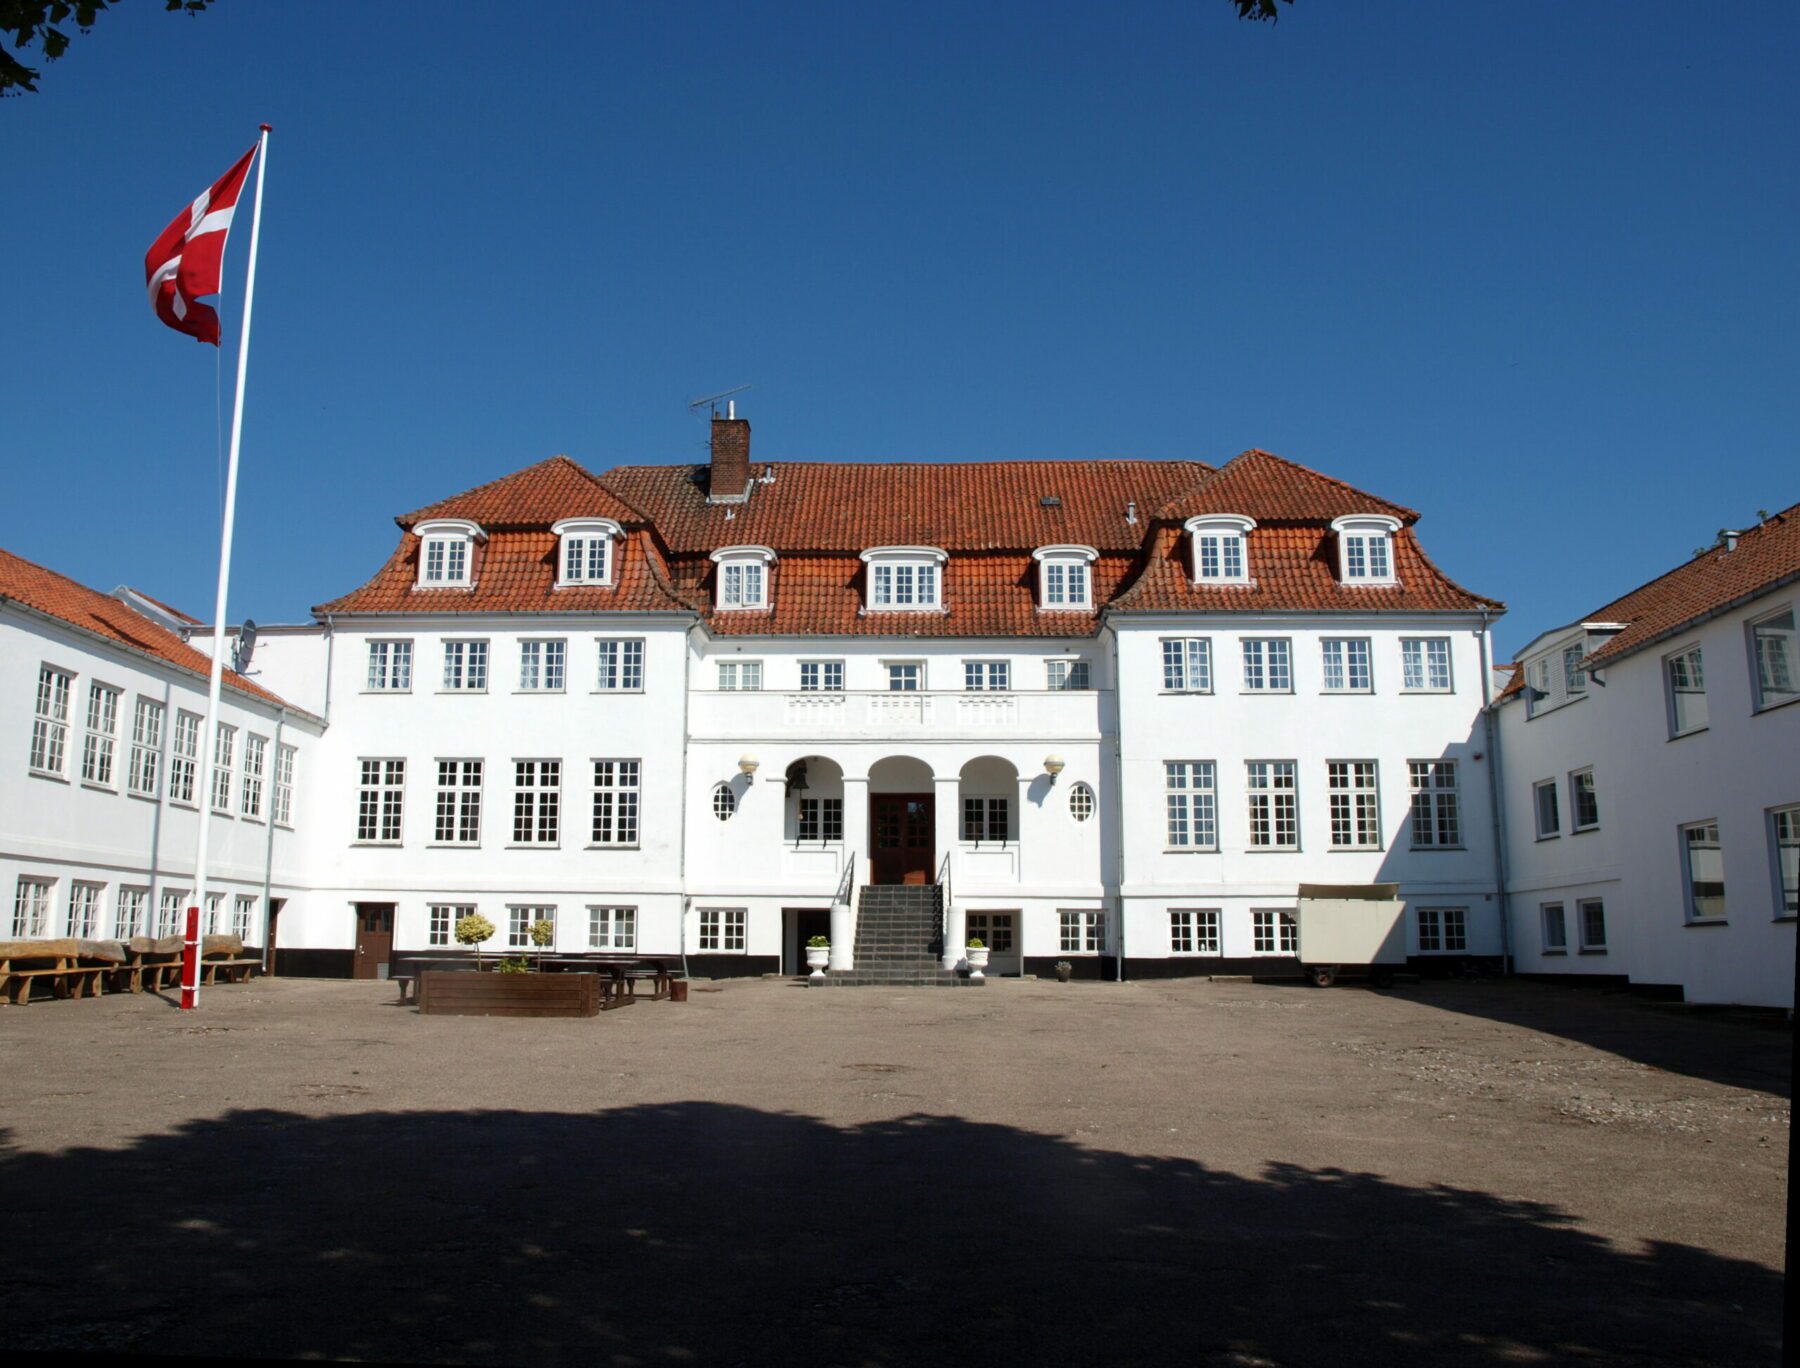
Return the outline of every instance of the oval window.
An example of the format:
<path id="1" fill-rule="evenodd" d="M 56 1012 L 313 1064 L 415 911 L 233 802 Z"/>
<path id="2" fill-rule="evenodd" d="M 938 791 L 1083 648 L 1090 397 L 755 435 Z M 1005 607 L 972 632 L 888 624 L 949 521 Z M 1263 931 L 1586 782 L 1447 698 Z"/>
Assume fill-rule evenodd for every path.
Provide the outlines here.
<path id="1" fill-rule="evenodd" d="M 1077 784 L 1071 789 L 1069 800 L 1071 815 L 1079 822 L 1085 822 L 1092 816 L 1095 809 L 1095 793 L 1088 784 L 1082 782 Z"/>
<path id="2" fill-rule="evenodd" d="M 716 817 L 721 821 L 729 820 L 736 810 L 737 796 L 728 783 L 719 783 L 715 788 L 713 794 L 713 810 Z"/>

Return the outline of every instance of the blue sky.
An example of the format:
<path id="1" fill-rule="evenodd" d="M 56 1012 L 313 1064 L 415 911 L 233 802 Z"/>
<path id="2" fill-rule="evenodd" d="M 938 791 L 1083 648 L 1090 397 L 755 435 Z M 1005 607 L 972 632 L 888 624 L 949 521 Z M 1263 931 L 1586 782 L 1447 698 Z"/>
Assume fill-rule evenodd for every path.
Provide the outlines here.
<path id="1" fill-rule="evenodd" d="M 273 123 L 230 616 L 285 622 L 367 578 L 392 549 L 394 514 L 562 451 L 590 466 L 700 459 L 706 434 L 685 401 L 743 383 L 758 458 L 1188 457 L 1217 462 L 1260 445 L 1422 510 L 1425 545 L 1454 578 L 1512 605 L 1496 634 L 1505 653 L 1680 561 L 1717 531 L 1800 499 L 1796 68 L 1800 7 L 1790 3 L 1296 3 L 1276 26 L 1239 24 L 1228 0 L 1146 5 L 530 5 L 503 23 L 438 8 L 227 1 L 190 20 L 143 0 L 109 14 L 44 73 L 41 93 L 0 103 L 10 392 L 0 445 L 13 497 L 0 544 L 104 589 L 125 580 L 205 616 L 212 606 L 219 492 L 214 353 L 156 324 L 142 290 L 142 253 L 173 214 Z M 236 232 L 227 263 L 226 414 L 247 231 Z"/>

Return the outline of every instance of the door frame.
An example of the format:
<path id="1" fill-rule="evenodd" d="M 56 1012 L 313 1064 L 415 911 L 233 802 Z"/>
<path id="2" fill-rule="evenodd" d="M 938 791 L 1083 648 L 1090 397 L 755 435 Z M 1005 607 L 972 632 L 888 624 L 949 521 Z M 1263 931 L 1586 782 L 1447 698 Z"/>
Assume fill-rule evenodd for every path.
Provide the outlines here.
<path id="1" fill-rule="evenodd" d="M 872 885 L 899 886 L 904 885 L 904 877 L 890 883 L 882 878 L 875 835 L 876 809 L 882 801 L 921 802 L 925 810 L 928 841 L 925 846 L 924 883 L 932 883 L 936 870 L 936 797 L 935 793 L 885 792 L 871 794 L 869 798 L 869 819 L 868 844 L 870 863 L 869 881 Z"/>
<path id="2" fill-rule="evenodd" d="M 351 905 L 354 921 L 351 972 L 352 979 L 378 979 L 386 977 L 379 972 L 378 965 L 385 963 L 391 967 L 394 950 L 394 924 L 397 919 L 397 903 L 390 901 L 371 901 L 353 901 Z M 386 955 L 384 959 L 369 961 L 368 973 L 360 972 L 364 964 L 364 909 L 386 909 L 388 916 Z M 384 933 L 371 933 L 378 936 Z"/>

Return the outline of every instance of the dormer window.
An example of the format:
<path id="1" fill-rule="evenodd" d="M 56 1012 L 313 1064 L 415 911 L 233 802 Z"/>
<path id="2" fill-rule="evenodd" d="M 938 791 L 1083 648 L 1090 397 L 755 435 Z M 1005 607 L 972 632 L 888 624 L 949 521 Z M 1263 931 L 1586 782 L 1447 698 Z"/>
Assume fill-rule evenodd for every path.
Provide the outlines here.
<path id="1" fill-rule="evenodd" d="M 557 587 L 596 585 L 611 585 L 614 581 L 614 542 L 624 534 L 620 525 L 610 520 L 591 518 L 563 520 L 553 525 L 551 530 L 559 537 L 558 577 Z"/>
<path id="2" fill-rule="evenodd" d="M 1080 610 L 1091 608 L 1093 602 L 1091 565 L 1098 558 L 1094 548 L 1068 545 L 1044 547 L 1034 551 L 1033 556 L 1039 563 L 1039 606 L 1044 609 Z"/>
<path id="3" fill-rule="evenodd" d="M 942 609 L 941 568 L 947 560 L 946 552 L 933 548 L 909 547 L 887 547 L 865 551 L 860 557 L 868 566 L 867 610 L 872 611 L 929 611 Z"/>
<path id="4" fill-rule="evenodd" d="M 1183 524 L 1191 543 L 1191 574 L 1195 584 L 1249 584 L 1247 533 L 1256 526 L 1254 519 L 1240 515 L 1221 514 L 1196 517 Z"/>
<path id="5" fill-rule="evenodd" d="M 419 523 L 412 529 L 421 542 L 418 588 L 466 588 L 472 584 L 473 544 L 486 536 L 474 522 L 444 519 Z"/>
<path id="6" fill-rule="evenodd" d="M 761 609 L 769 607 L 769 569 L 777 555 L 769 548 L 757 546 L 735 546 L 712 552 L 711 559 L 718 565 L 715 606 L 719 610 Z"/>
<path id="7" fill-rule="evenodd" d="M 1393 538 L 1400 526 L 1398 519 L 1376 515 L 1337 518 L 1330 524 L 1338 539 L 1340 582 L 1346 585 L 1395 585 Z"/>

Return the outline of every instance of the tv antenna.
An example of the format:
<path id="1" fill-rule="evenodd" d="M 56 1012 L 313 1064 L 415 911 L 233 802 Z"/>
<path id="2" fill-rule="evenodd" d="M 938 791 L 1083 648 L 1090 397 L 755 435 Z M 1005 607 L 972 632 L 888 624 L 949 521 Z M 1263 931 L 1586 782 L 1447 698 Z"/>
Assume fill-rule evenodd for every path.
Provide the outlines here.
<path id="1" fill-rule="evenodd" d="M 718 403 L 752 388 L 752 384 L 744 384 L 725 391 L 691 400 L 687 406 L 691 412 L 696 412 L 703 408 L 710 408 L 712 417 L 718 417 Z"/>

